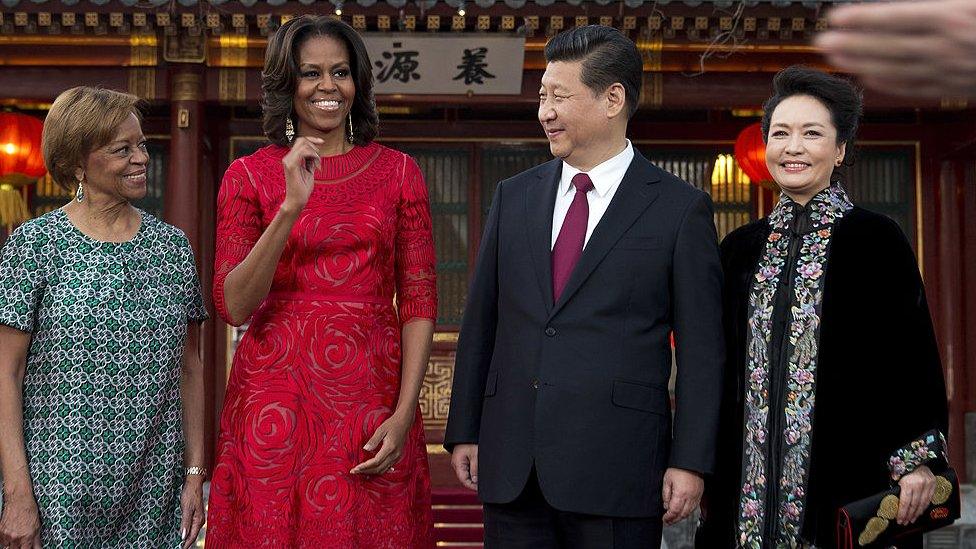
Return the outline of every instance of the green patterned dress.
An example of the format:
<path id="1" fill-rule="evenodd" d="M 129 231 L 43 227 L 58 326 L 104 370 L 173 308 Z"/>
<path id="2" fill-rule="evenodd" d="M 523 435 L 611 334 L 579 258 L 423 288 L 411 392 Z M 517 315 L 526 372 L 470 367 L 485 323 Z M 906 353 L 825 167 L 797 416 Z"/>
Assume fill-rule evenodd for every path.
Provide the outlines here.
<path id="1" fill-rule="evenodd" d="M 182 410 L 179 385 L 187 324 L 207 318 L 191 248 L 183 232 L 142 211 L 142 224 L 134 239 L 123 243 L 98 242 L 86 236 L 73 225 L 61 208 L 23 224 L 9 237 L 0 255 L 0 323 L 32 333 L 24 385 L 24 438 L 31 477 L 40 512 L 44 548 L 173 548 L 179 545 L 180 513 L 184 440 L 181 423 Z"/>

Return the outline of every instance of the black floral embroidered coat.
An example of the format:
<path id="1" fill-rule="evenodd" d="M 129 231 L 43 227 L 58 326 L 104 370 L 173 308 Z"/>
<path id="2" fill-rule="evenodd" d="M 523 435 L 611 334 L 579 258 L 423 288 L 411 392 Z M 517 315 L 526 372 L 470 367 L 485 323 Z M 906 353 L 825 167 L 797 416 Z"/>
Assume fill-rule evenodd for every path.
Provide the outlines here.
<path id="1" fill-rule="evenodd" d="M 821 547 L 834 547 L 836 511 L 842 505 L 880 492 L 923 461 L 937 471 L 945 459 L 902 462 L 900 458 L 913 451 L 912 443 L 934 430 L 947 434 L 948 416 L 944 378 L 924 289 L 913 251 L 899 227 L 891 219 L 856 206 L 837 222 L 829 250 L 824 281 L 816 387 L 816 405 L 813 411 L 809 470 L 802 538 Z M 749 386 L 744 378 L 747 358 L 749 295 L 771 228 L 766 218 L 737 229 L 726 237 L 721 248 L 724 273 L 724 326 L 727 345 L 727 359 L 716 473 L 707 478 L 702 523 L 695 542 L 699 548 L 718 549 L 737 546 L 740 495 L 742 488 L 744 390 Z M 944 449 L 934 449 L 941 456 Z"/>

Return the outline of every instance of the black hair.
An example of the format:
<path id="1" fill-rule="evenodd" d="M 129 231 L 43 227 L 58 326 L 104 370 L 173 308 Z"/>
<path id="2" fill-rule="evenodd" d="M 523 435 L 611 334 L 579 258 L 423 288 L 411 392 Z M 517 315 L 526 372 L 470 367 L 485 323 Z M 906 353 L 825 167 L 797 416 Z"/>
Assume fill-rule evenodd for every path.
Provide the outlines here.
<path id="1" fill-rule="evenodd" d="M 626 104 L 628 108 L 628 119 L 637 111 L 641 89 L 643 70 L 643 61 L 635 44 L 618 30 L 612 27 L 597 25 L 579 26 L 559 33 L 550 40 L 545 47 L 545 57 L 547 62 L 561 61 L 566 62 L 582 61 L 581 72 L 581 81 L 595 94 L 601 93 L 615 83 L 619 83 L 624 87 Z"/>
<path id="2" fill-rule="evenodd" d="M 832 122 L 837 132 L 837 144 L 846 143 L 845 165 L 851 165 L 854 161 L 854 145 L 860 119 L 863 113 L 863 94 L 851 81 L 803 65 L 793 65 L 778 72 L 773 81 L 774 94 L 764 103 L 764 112 L 761 124 L 763 140 L 767 141 L 773 112 L 782 101 L 790 97 L 801 95 L 810 96 L 822 103 L 830 113 Z"/>

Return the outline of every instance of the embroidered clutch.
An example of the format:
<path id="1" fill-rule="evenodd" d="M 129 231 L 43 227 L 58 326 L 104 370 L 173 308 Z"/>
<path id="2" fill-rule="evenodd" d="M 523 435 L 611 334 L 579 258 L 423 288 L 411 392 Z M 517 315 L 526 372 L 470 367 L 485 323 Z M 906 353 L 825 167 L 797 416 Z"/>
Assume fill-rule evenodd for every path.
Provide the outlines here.
<path id="1" fill-rule="evenodd" d="M 897 544 L 900 539 L 906 536 L 927 532 L 950 525 L 960 517 L 961 504 L 958 479 L 953 469 L 947 468 L 936 477 L 936 490 L 931 503 L 915 523 L 902 526 L 897 524 L 896 520 L 899 504 L 900 487 L 896 487 L 855 502 L 846 505 L 838 510 L 837 529 L 837 544 L 839 549 L 872 548 L 886 548 Z"/>

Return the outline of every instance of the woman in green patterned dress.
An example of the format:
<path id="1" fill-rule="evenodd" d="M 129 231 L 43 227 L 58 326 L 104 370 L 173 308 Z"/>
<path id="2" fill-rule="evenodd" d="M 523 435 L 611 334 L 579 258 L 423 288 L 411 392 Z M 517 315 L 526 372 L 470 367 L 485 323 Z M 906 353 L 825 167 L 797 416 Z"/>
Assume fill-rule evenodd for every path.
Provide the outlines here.
<path id="1" fill-rule="evenodd" d="M 63 92 L 53 104 L 44 125 L 42 145 L 46 166 L 56 183 L 76 190 L 74 201 L 22 225 L 9 237 L 0 254 L 0 468 L 3 480 L 3 506 L 0 518 L 0 548 L 174 548 L 190 546 L 202 525 L 203 395 L 202 367 L 195 353 L 199 323 L 206 318 L 192 250 L 184 233 L 130 204 L 146 195 L 147 155 L 134 95 L 80 86 Z"/>

